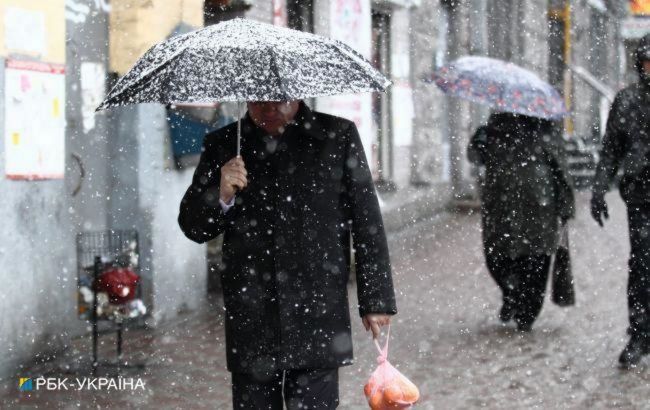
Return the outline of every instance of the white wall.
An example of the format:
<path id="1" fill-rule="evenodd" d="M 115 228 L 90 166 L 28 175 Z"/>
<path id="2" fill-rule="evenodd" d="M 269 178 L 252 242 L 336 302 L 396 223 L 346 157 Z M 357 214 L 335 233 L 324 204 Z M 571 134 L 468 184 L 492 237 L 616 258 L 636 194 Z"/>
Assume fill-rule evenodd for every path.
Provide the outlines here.
<path id="1" fill-rule="evenodd" d="M 177 219 L 181 198 L 191 181 L 193 170 L 176 170 L 172 164 L 165 109 L 159 104 L 143 104 L 121 109 L 118 120 L 123 126 L 117 131 L 115 149 L 122 150 L 121 164 L 116 167 L 117 181 L 113 189 L 113 199 L 111 203 L 111 226 L 122 228 L 134 228 L 138 230 L 141 256 L 141 272 L 143 279 L 143 291 L 152 297 L 145 301 L 153 306 L 151 325 L 155 325 L 167 318 L 174 317 L 180 310 L 197 308 L 206 295 L 207 277 L 206 245 L 196 244 L 185 237 L 178 226 Z"/>

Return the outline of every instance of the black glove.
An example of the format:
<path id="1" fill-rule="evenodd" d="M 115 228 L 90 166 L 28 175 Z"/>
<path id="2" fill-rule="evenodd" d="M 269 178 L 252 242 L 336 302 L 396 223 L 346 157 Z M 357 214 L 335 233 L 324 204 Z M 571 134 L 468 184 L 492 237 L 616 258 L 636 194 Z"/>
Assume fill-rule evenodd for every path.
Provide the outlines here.
<path id="1" fill-rule="evenodd" d="M 598 224 L 602 227 L 604 226 L 604 220 L 609 218 L 608 212 L 608 208 L 603 194 L 597 194 L 593 193 L 591 201 L 591 211 L 592 217 L 596 220 Z"/>

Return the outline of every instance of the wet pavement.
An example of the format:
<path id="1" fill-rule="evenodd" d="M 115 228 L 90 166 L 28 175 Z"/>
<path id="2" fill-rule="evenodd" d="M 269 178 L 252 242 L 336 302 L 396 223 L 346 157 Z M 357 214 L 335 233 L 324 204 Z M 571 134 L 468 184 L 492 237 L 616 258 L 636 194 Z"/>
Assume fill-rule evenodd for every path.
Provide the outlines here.
<path id="1" fill-rule="evenodd" d="M 608 196 L 611 218 L 602 230 L 588 216 L 588 196 L 581 193 L 578 197 L 578 218 L 571 223 L 570 237 L 578 304 L 570 308 L 560 308 L 547 301 L 532 333 L 522 334 L 496 320 L 501 296 L 485 270 L 480 237 L 480 217 L 477 213 L 444 214 L 389 236 L 393 261 L 399 313 L 394 320 L 388 360 L 419 386 L 422 398 L 416 409 L 512 408 L 595 408 L 650 409 L 650 356 L 634 371 L 617 370 L 617 357 L 626 342 L 627 312 L 626 296 L 628 239 L 624 207 L 616 193 Z M 197 312 L 187 314 L 154 330 L 129 330 L 125 336 L 124 354 L 134 363 L 146 362 L 145 370 L 127 369 L 122 372 L 123 378 L 140 377 L 145 384 L 144 390 L 72 390 L 17 392 L 17 378 L 45 375 L 72 379 L 88 374 L 67 372 L 65 365 L 88 366 L 89 339 L 76 339 L 72 348 L 55 360 L 20 371 L 15 380 L 5 381 L 0 399 L 0 408 L 139 408 L 230 409 L 229 375 L 225 368 L 222 310 L 218 300 Z M 361 389 L 375 366 L 376 350 L 357 318 L 353 323 L 356 364 L 341 369 L 341 409 L 368 409 Z M 114 340 L 112 335 L 103 335 L 102 357 L 112 357 Z M 351 306 L 355 306 L 356 296 L 351 288 Z"/>

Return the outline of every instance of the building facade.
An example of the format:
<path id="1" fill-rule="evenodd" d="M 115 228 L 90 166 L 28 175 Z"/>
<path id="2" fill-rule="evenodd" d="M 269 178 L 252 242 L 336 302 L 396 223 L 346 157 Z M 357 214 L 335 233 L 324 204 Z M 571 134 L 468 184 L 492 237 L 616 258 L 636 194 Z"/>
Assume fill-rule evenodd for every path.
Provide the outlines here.
<path id="1" fill-rule="evenodd" d="M 413 75 L 416 79 L 463 55 L 483 55 L 512 62 L 532 71 L 555 86 L 563 96 L 571 114 L 559 127 L 567 140 L 580 145 L 586 144 L 595 147 L 600 141 L 611 100 L 608 96 L 629 81 L 629 50 L 634 50 L 634 39 L 625 39 L 625 31 L 621 29 L 621 22 L 627 20 L 630 27 L 638 27 L 648 20 L 631 17 L 627 2 L 592 0 L 440 0 L 425 0 L 411 18 Z M 411 167 L 412 184 L 432 184 L 442 193 L 449 182 L 453 199 L 462 200 L 476 197 L 474 170 L 465 157 L 467 143 L 476 127 L 486 120 L 491 111 L 487 108 L 443 95 L 433 84 L 413 81 L 415 112 Z M 647 29 L 642 27 L 627 36 L 637 38 Z"/>
<path id="2" fill-rule="evenodd" d="M 151 327 L 185 310 L 198 308 L 218 274 L 208 271 L 207 249 L 184 238 L 176 223 L 179 202 L 190 181 L 196 159 L 196 144 L 177 145 L 172 120 L 176 108 L 147 104 L 94 113 L 94 109 L 117 78 L 124 74 L 150 46 L 172 35 L 239 16 L 336 38 L 354 47 L 394 82 L 387 93 L 319 98 L 307 101 L 314 108 L 356 121 L 381 199 L 406 201 L 422 192 L 443 201 L 473 197 L 474 172 L 465 159 L 465 146 L 474 129 L 490 115 L 488 109 L 446 96 L 433 85 L 423 81 L 432 71 L 464 54 L 486 55 L 511 61 L 530 69 L 557 86 L 574 112 L 564 125 L 569 134 L 587 138 L 600 135 L 607 106 L 601 91 L 569 69 L 567 63 L 587 70 L 598 82 L 617 90 L 631 77 L 629 55 L 637 39 L 650 28 L 622 2 L 599 0 L 119 0 L 0 0 L 0 126 L 4 142 L 0 144 L 1 192 L 0 214 L 5 218 L 5 235 L 0 240 L 0 264 L 7 278 L 0 296 L 0 309 L 8 313 L 0 324 L 0 342 L 9 353 L 0 358 L 0 376 L 10 376 L 26 360 L 66 346 L 71 337 L 86 332 L 86 322 L 77 318 L 76 260 L 75 237 L 80 232 L 110 229 L 136 229 L 139 234 L 144 300 L 151 312 L 147 322 Z M 215 126 L 234 119 L 236 112 L 226 104 L 211 112 L 191 113 Z M 37 82 L 44 94 L 34 94 Z"/>
<path id="3" fill-rule="evenodd" d="M 49 91 L 42 121 L 51 128 L 32 129 L 34 109 L 17 103 L 0 110 L 0 123 L 4 136 L 0 159 L 5 175 L 0 184 L 7 195 L 1 209 L 7 221 L 8 235 L 0 241 L 0 262 L 10 277 L 0 300 L 4 312 L 12 312 L 0 326 L 0 341 L 11 353 L 0 358 L 0 376 L 14 376 L 13 371 L 26 360 L 66 347 L 71 337 L 86 332 L 86 322 L 77 318 L 77 271 L 75 239 L 77 233 L 110 229 L 136 229 L 139 235 L 140 267 L 144 301 L 149 309 L 147 324 L 153 326 L 184 311 L 198 308 L 205 297 L 209 279 L 205 248 L 184 238 L 176 223 L 178 206 L 193 173 L 192 160 L 179 165 L 170 118 L 170 108 L 151 103 L 94 113 L 94 109 L 114 82 L 153 44 L 173 35 L 235 17 L 243 17 L 335 37 L 355 47 L 394 81 L 393 93 L 307 101 L 317 109 L 349 117 L 358 123 L 377 183 L 388 191 L 409 184 L 408 163 L 412 116 L 409 59 L 409 18 L 414 2 L 356 0 L 324 1 L 110 0 L 58 0 L 46 3 L 35 0 L 0 0 L 0 97 L 7 101 L 20 101 L 32 81 L 40 81 L 41 71 Z M 47 135 L 48 139 L 36 147 L 20 145 L 30 133 Z M 217 113 L 223 118 L 235 116 L 226 105 Z"/>

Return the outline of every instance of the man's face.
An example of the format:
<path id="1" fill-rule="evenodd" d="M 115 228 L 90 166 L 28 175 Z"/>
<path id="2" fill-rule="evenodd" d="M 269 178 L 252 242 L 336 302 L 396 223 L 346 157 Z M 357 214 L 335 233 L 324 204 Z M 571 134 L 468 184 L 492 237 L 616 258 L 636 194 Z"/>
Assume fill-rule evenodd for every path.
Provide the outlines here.
<path id="1" fill-rule="evenodd" d="M 650 60 L 645 60 L 644 62 L 643 60 L 642 66 L 645 74 L 649 76 L 650 76 Z"/>
<path id="2" fill-rule="evenodd" d="M 278 135 L 283 132 L 284 128 L 295 116 L 299 107 L 299 101 L 290 101 L 286 102 L 247 102 L 249 115 L 254 123 L 272 135 Z"/>

